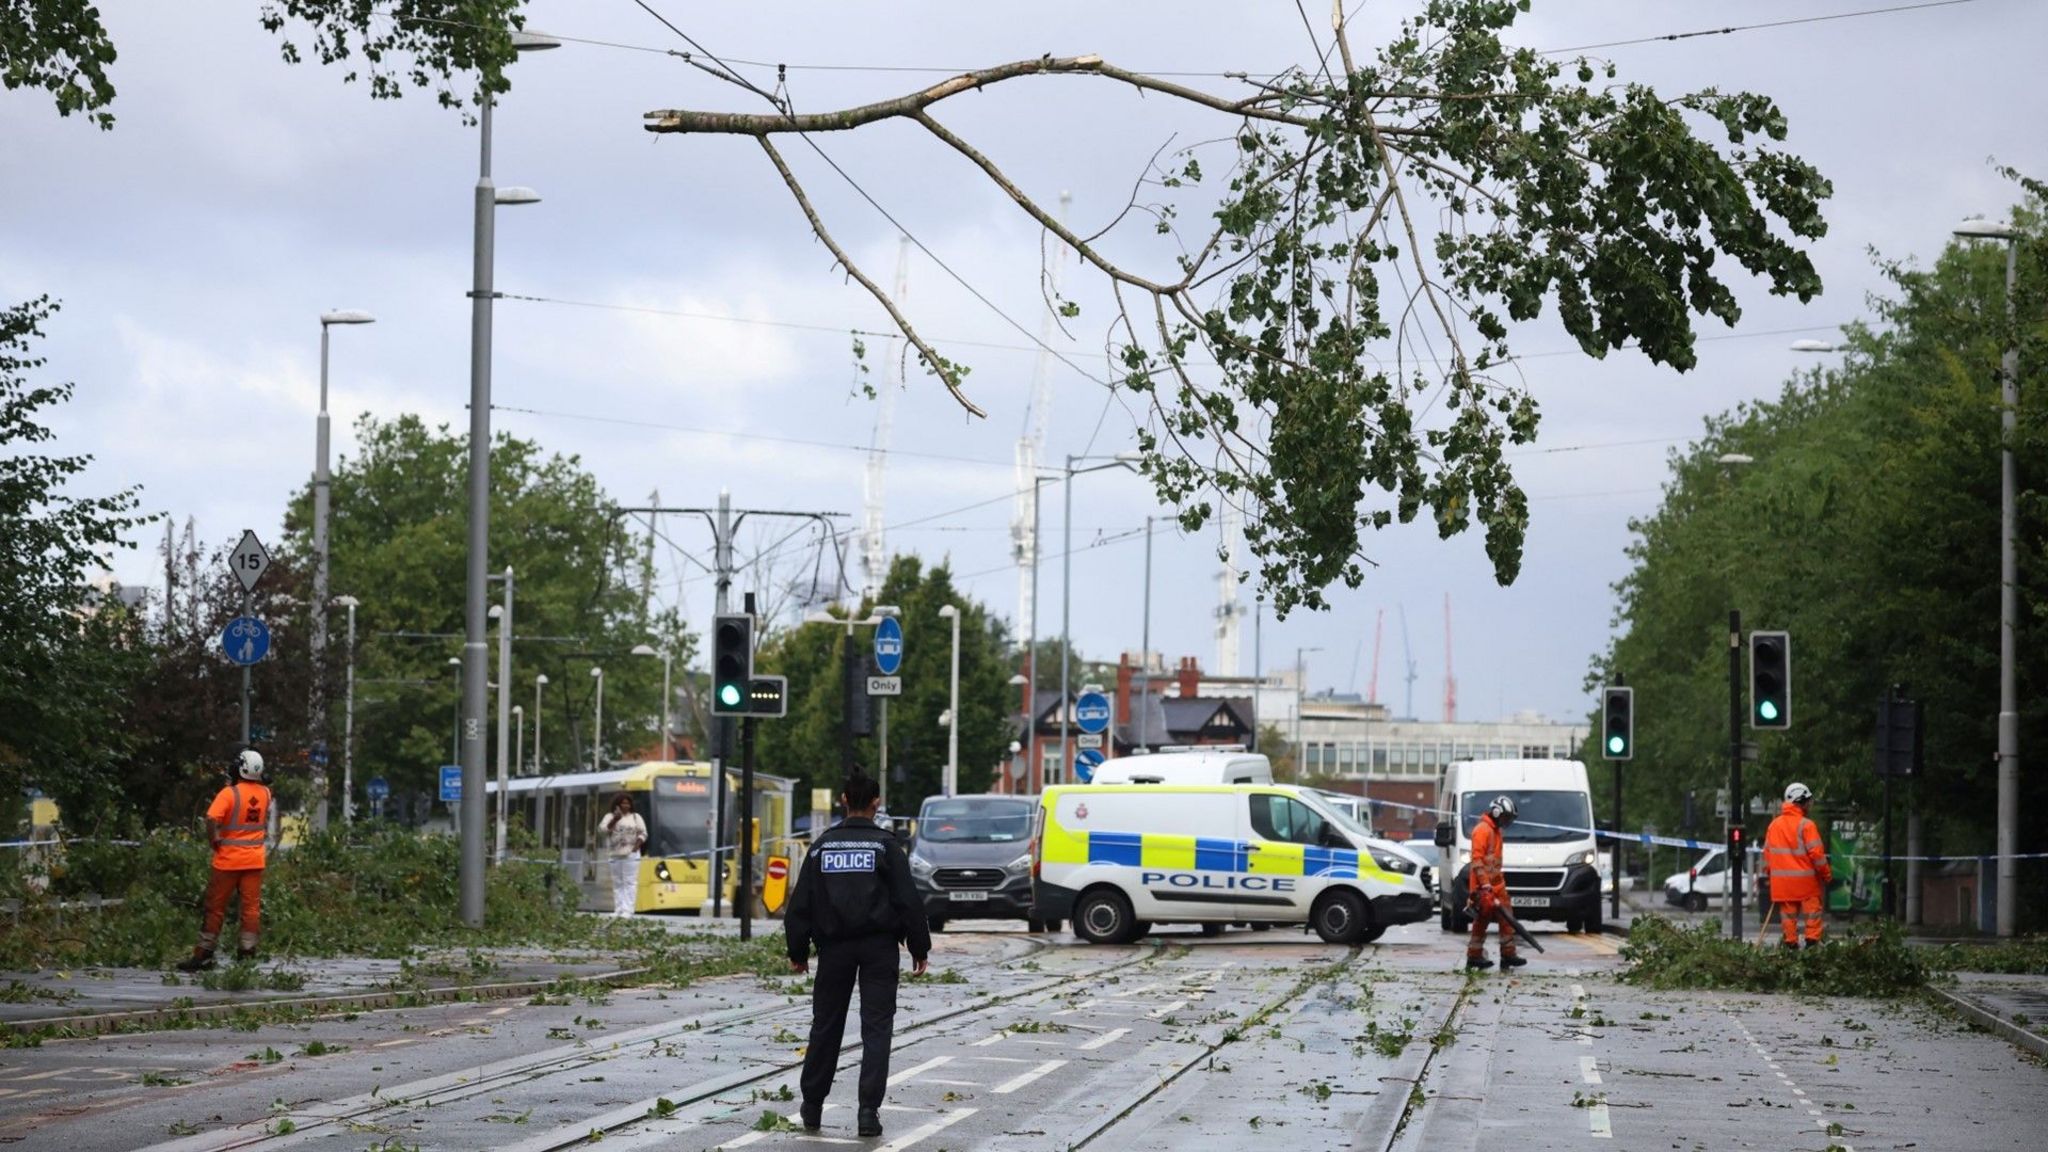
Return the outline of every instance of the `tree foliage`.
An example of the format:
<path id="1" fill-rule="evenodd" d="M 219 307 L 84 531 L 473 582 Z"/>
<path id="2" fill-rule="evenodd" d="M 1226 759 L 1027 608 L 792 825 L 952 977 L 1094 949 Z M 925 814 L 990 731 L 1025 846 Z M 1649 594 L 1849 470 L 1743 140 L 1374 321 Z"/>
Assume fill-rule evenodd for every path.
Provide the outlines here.
<path id="1" fill-rule="evenodd" d="M 889 703 L 890 811 L 912 813 L 924 797 L 940 793 L 948 751 L 947 731 L 938 722 L 950 705 L 951 624 L 938 613 L 948 603 L 961 611 L 959 788 L 962 793 L 984 792 L 999 761 L 1006 759 L 1017 692 L 1008 682 L 1015 669 L 1004 624 L 987 607 L 957 593 L 945 563 L 928 568 L 915 556 L 895 557 L 877 599 L 859 607 L 863 619 L 876 603 L 898 606 L 905 635 L 905 653 L 900 671 L 905 691 Z M 791 700 L 788 718 L 759 724 L 756 754 L 760 770 L 799 778 L 802 787 L 837 787 L 840 780 L 841 652 L 850 641 L 866 661 L 873 629 L 856 626 L 849 641 L 845 628 L 816 624 L 795 627 L 767 637 L 756 658 L 757 671 L 788 676 Z M 856 742 L 855 762 L 871 773 L 879 772 L 879 733 Z"/>
<path id="2" fill-rule="evenodd" d="M 1221 501 L 1244 505 L 1246 537 L 1277 610 L 1323 606 L 1327 587 L 1364 579 L 1364 533 L 1427 514 L 1445 537 L 1479 524 L 1498 580 L 1517 576 L 1529 509 L 1503 452 L 1536 437 L 1539 407 L 1529 389 L 1500 370 L 1511 362 L 1510 325 L 1538 319 L 1548 307 L 1590 356 L 1633 344 L 1652 360 L 1683 370 L 1694 365 L 1694 317 L 1740 318 L 1722 256 L 1775 292 L 1810 299 L 1821 283 L 1797 241 L 1825 234 L 1818 207 L 1832 190 L 1815 168 L 1780 148 L 1788 126 L 1768 97 L 1710 89 L 1666 97 L 1587 59 L 1557 60 L 1503 42 L 1527 0 L 1431 0 L 1369 59 L 1355 59 L 1340 5 L 1333 30 L 1338 60 L 1248 83 L 1250 95 L 1227 97 L 1118 67 L 1095 56 L 1022 60 L 966 73 L 896 99 L 826 112 L 648 112 L 650 132 L 753 136 L 821 241 L 887 311 L 925 364 L 971 413 L 962 368 L 940 357 L 835 240 L 773 139 L 906 120 L 965 161 L 1108 282 L 1118 304 L 1108 328 L 1120 389 L 1146 410 L 1134 413 L 1146 473 L 1189 531 L 1200 529 Z M 1028 77 L 1091 77 L 1219 113 L 1235 123 L 1224 140 L 1153 157 L 1126 208 L 1094 235 L 1082 236 L 935 114 L 950 99 Z M 1149 249 L 1132 231 L 1168 238 Z"/>
<path id="3" fill-rule="evenodd" d="M 23 787 L 40 787 L 60 799 L 114 786 L 123 740 L 121 682 L 133 668 L 137 629 L 131 612 L 90 585 L 111 550 L 122 545 L 123 535 L 150 518 L 136 515 L 136 489 L 95 497 L 72 495 L 67 486 L 91 464 L 91 456 L 49 454 L 55 431 L 40 421 L 74 394 L 72 383 L 32 383 L 30 376 L 45 365 L 32 349 L 58 305 L 44 297 L 0 310 L 0 795 L 15 797 Z"/>
<path id="4" fill-rule="evenodd" d="M 1745 791 L 1770 799 L 1795 778 L 1815 788 L 1826 810 L 1876 816 L 1883 785 L 1872 769 L 1875 708 L 1887 686 L 1901 684 L 1926 707 L 1926 777 L 1917 783 L 1935 851 L 1967 855 L 1990 850 L 1994 831 L 1999 654 L 2000 356 L 2010 336 L 2021 340 L 2018 428 L 2020 634 L 2018 640 L 2021 747 L 2038 747 L 2048 736 L 2048 649 L 2030 638 L 2048 616 L 2048 503 L 2042 488 L 2048 444 L 2042 363 L 2048 251 L 2042 240 L 2038 188 L 2017 214 L 2023 226 L 2016 330 L 2006 322 L 2002 246 L 1953 245 L 1929 268 L 1886 262 L 1894 295 L 1876 301 L 1875 323 L 1850 330 L 1840 366 L 1799 375 L 1775 401 L 1750 404 L 1710 421 L 1702 439 L 1673 455 L 1662 507 L 1632 525 L 1631 572 L 1617 585 L 1616 640 L 1594 666 L 1589 686 L 1621 673 L 1635 690 L 1638 758 L 1627 768 L 1630 818 L 1676 827 L 1684 789 L 1701 790 L 1700 821 L 1713 822 L 1712 792 L 1727 780 L 1727 611 L 1739 608 L 1745 629 L 1787 629 L 1794 651 L 1791 730 L 1744 735 L 1760 744 L 1761 761 L 1746 768 Z M 2024 786 L 2023 812 L 2048 801 L 2038 777 Z M 2038 834 L 2024 830 L 2022 852 L 2045 847 Z M 1719 465 L 1724 453 L 1749 456 L 1752 465 Z"/>

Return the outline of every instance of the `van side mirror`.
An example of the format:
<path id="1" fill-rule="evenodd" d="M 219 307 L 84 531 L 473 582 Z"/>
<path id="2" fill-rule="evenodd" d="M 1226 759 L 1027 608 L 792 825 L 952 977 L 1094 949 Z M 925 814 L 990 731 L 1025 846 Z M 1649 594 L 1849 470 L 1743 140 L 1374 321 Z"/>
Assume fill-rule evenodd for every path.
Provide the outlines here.
<path id="1" fill-rule="evenodd" d="M 1456 840 L 1452 824 L 1448 821 L 1443 821 L 1436 825 L 1434 840 L 1435 845 L 1440 848 L 1449 848 L 1455 845 Z"/>
<path id="2" fill-rule="evenodd" d="M 907 846 L 912 840 L 911 831 L 907 822 L 897 822 L 893 829 L 893 835 L 898 841 Z"/>

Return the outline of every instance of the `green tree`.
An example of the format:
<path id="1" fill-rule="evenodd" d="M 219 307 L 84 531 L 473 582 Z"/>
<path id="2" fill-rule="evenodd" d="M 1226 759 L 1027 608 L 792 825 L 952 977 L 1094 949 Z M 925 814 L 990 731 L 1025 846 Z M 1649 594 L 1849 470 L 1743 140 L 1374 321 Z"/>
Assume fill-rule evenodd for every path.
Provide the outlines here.
<path id="1" fill-rule="evenodd" d="M 1713 790 L 1725 786 L 1727 757 L 1727 612 L 1738 608 L 1746 630 L 1785 629 L 1793 636 L 1792 729 L 1744 735 L 1759 745 L 1761 760 L 1745 768 L 1745 791 L 1771 799 L 1792 779 L 1812 785 L 1828 808 L 1875 816 L 1883 788 L 1872 768 L 1875 706 L 1888 685 L 1903 684 L 1926 706 L 1926 777 L 1917 783 L 1934 850 L 1962 854 L 1986 851 L 1993 842 L 1998 649 L 1999 357 L 2012 331 L 2005 321 L 2002 252 L 1953 244 L 1928 270 L 1887 262 L 1894 296 L 1876 301 L 1877 324 L 1851 330 L 1840 367 L 1798 376 L 1774 402 L 1751 404 L 1710 422 L 1702 439 L 1674 456 L 1664 502 L 1655 514 L 1633 524 L 1632 570 L 1617 586 L 1616 639 L 1594 667 L 1589 686 L 1621 672 L 1635 689 L 1638 757 L 1627 769 L 1628 819 L 1676 827 L 1686 789 L 1700 792 L 1700 822 L 1713 829 Z M 2022 747 L 2048 738 L 2048 649 L 2027 637 L 2048 612 L 2048 509 L 2039 462 L 2048 459 L 2042 373 L 2043 324 L 2037 318 L 2021 325 L 2019 441 L 2021 623 L 2019 679 Z M 2039 188 L 2016 214 L 2024 229 L 2017 314 L 2038 318 L 2045 310 Z M 2024 783 L 2023 811 L 2048 801 L 2048 784 Z M 2038 834 L 2023 829 L 2023 852 L 2044 846 Z M 1724 453 L 1749 456 L 1752 465 L 1720 465 Z"/>
<path id="2" fill-rule="evenodd" d="M 911 813 L 924 797 L 941 793 L 949 739 L 939 720 L 950 704 L 951 623 L 938 615 L 941 606 L 956 605 L 961 616 L 959 790 L 965 793 L 985 791 L 999 762 L 1007 756 L 1016 691 L 1008 682 L 1015 668 L 1004 623 L 984 605 L 960 595 L 954 588 L 949 566 L 927 567 L 915 556 L 896 556 L 875 602 L 897 606 L 906 639 L 902 668 L 904 693 L 889 704 L 890 809 Z M 840 777 L 840 653 L 848 640 L 845 628 L 811 624 L 777 633 L 764 642 L 755 662 L 761 671 L 790 677 L 791 707 L 787 719 L 761 723 L 756 740 L 761 770 L 798 777 L 806 788 L 835 786 Z M 869 771 L 879 771 L 879 733 L 856 742 L 856 761 Z M 851 642 L 864 655 L 871 643 L 872 629 L 856 627 Z M 874 605 L 861 605 L 863 618 Z"/>
<path id="3" fill-rule="evenodd" d="M 671 652 L 678 686 L 695 650 L 694 638 L 676 613 L 650 603 L 643 557 L 593 476 L 575 458 L 546 453 L 533 443 L 500 433 L 493 445 L 490 554 L 494 568 L 515 570 L 512 703 L 532 711 L 536 674 L 545 674 L 542 764 L 550 772 L 589 770 L 596 689 L 590 669 L 604 668 L 604 746 L 609 759 L 659 745 L 661 661 L 630 654 L 640 644 Z M 467 450 L 465 437 L 407 415 L 386 423 L 366 416 L 357 424 L 358 450 L 334 468 L 330 536 L 332 594 L 357 597 L 357 781 L 384 774 L 395 789 L 431 791 L 435 767 L 448 761 L 458 702 L 456 669 L 447 662 L 461 654 L 466 545 Z M 286 556 L 311 558 L 311 500 L 309 487 L 294 496 L 287 517 Z M 340 666 L 346 659 L 342 616 L 331 612 L 330 746 L 340 748 Z M 488 664 L 496 678 L 495 626 Z"/>
<path id="4" fill-rule="evenodd" d="M 45 364 L 31 349 L 58 305 L 43 297 L 0 310 L 0 795 L 15 797 L 26 787 L 40 787 L 59 801 L 72 828 L 96 825 L 115 812 L 125 728 L 123 684 L 136 668 L 142 640 L 138 621 L 117 601 L 101 596 L 89 584 L 109 551 L 123 545 L 123 535 L 150 519 L 134 514 L 137 489 L 86 498 L 69 493 L 67 485 L 90 465 L 91 456 L 49 454 L 43 447 L 55 438 L 42 413 L 71 399 L 74 384 L 33 384 L 29 376 Z"/>

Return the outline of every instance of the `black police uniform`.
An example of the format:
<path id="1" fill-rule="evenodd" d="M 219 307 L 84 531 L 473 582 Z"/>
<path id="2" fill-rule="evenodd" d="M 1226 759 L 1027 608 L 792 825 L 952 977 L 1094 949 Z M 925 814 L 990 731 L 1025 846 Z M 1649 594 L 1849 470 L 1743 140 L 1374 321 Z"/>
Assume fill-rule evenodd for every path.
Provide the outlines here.
<path id="1" fill-rule="evenodd" d="M 899 971 L 898 942 L 906 942 L 914 960 L 927 958 L 931 947 L 930 932 L 904 850 L 892 835 L 867 818 L 851 816 L 822 834 L 807 856 L 784 916 L 789 958 L 794 962 L 807 962 L 812 941 L 819 946 L 813 998 L 814 1017 L 801 1078 L 802 1100 L 821 1106 L 830 1091 L 840 1053 L 849 1002 L 857 981 L 861 996 L 862 1059 L 858 1085 L 858 1107 L 864 1111 L 879 1110 L 886 1090 Z"/>

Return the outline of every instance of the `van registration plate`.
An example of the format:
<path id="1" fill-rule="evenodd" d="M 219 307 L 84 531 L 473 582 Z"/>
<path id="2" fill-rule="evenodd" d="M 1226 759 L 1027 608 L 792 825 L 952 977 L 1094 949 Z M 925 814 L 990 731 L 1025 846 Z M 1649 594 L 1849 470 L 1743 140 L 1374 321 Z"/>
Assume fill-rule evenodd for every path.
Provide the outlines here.
<path id="1" fill-rule="evenodd" d="M 955 902 L 986 902 L 988 898 L 988 893 L 984 891 L 956 891 L 949 893 L 949 900 Z"/>
<path id="2" fill-rule="evenodd" d="M 1547 908 L 1551 906 L 1552 900 L 1550 896 L 1511 896 L 1511 906 L 1520 907 L 1534 907 Z"/>

